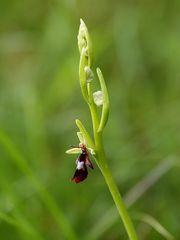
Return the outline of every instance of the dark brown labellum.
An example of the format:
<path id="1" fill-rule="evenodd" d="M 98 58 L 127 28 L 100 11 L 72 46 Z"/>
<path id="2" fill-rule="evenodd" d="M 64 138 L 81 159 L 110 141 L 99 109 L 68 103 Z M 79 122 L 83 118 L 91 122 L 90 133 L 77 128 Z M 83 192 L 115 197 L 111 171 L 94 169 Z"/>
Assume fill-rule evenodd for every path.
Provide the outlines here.
<path id="1" fill-rule="evenodd" d="M 87 178 L 88 172 L 86 167 L 83 169 L 76 169 L 75 173 L 72 179 L 72 182 L 73 180 L 76 184 L 77 183 L 81 182 Z"/>
<path id="2" fill-rule="evenodd" d="M 82 152 L 79 157 L 78 157 L 76 161 L 76 166 L 77 164 L 76 170 L 73 177 L 72 178 L 72 182 L 73 180 L 76 184 L 77 183 L 84 181 L 87 178 L 88 174 L 87 166 L 88 167 L 92 168 L 90 169 L 94 169 L 94 168 L 90 160 L 88 151 L 85 145 L 84 144 L 80 144 L 80 146 L 78 147 L 80 147 Z"/>

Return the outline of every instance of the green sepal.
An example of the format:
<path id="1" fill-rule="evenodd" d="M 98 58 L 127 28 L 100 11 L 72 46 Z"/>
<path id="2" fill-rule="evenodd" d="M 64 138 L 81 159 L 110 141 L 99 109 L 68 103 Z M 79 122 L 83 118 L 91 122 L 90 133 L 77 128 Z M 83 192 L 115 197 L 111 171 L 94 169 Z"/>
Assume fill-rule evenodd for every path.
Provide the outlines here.
<path id="1" fill-rule="evenodd" d="M 81 148 L 72 148 L 68 150 L 65 152 L 68 154 L 81 154 L 82 153 Z"/>

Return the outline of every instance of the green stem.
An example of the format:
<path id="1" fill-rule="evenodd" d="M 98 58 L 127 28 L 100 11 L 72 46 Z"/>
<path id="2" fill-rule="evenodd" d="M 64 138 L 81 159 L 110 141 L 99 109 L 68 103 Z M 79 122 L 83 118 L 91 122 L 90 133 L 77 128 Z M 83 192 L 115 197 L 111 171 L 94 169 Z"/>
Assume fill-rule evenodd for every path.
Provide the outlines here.
<path id="1" fill-rule="evenodd" d="M 114 180 L 108 165 L 107 162 L 103 145 L 102 138 L 102 132 L 98 132 L 99 120 L 96 107 L 94 103 L 92 101 L 89 105 L 90 110 L 92 119 L 94 136 L 95 143 L 96 149 L 96 160 L 99 167 L 103 175 L 110 192 L 118 210 L 120 216 L 122 220 L 130 240 L 137 240 L 138 238 L 133 224 L 126 209 L 125 205 L 119 191 L 117 186 Z"/>
<path id="2" fill-rule="evenodd" d="M 130 240 L 136 240 L 138 239 L 137 236 L 135 229 L 129 215 L 122 198 L 120 193 L 114 180 L 108 165 L 106 165 L 101 168 L 101 171 L 104 177 L 110 192 L 112 196 L 118 210 L 120 216 L 122 220 Z"/>

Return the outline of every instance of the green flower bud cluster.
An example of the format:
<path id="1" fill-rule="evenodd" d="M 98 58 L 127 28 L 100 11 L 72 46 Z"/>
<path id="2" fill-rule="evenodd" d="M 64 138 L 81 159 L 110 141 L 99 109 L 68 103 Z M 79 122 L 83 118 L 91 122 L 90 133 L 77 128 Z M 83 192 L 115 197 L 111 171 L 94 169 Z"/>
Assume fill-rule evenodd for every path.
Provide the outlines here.
<path id="1" fill-rule="evenodd" d="M 94 74 L 91 68 L 92 62 L 92 45 L 88 30 L 83 20 L 81 18 L 80 20 L 80 24 L 78 36 L 78 46 L 80 54 L 79 75 L 80 84 L 83 97 L 91 109 L 93 106 L 93 108 L 97 106 L 102 106 L 102 109 L 101 116 L 98 128 L 96 126 L 96 131 L 98 132 L 102 132 L 107 122 L 109 113 L 109 99 L 107 90 L 105 82 L 101 71 L 98 67 L 97 70 L 97 74 L 100 84 L 101 89 L 100 90 L 93 93 L 92 94 L 91 87 L 92 81 L 94 78 Z"/>

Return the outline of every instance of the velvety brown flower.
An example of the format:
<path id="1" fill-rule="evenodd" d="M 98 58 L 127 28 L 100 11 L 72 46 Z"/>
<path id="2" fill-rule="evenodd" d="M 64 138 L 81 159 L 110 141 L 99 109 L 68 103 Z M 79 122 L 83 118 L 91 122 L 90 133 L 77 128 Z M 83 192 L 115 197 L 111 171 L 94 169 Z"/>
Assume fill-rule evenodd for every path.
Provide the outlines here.
<path id="1" fill-rule="evenodd" d="M 80 144 L 79 146 L 81 149 L 81 153 L 79 157 L 77 158 L 76 163 L 77 166 L 75 171 L 74 175 L 71 180 L 75 182 L 76 183 L 82 182 L 83 181 L 87 178 L 88 174 L 87 166 L 88 167 L 92 168 L 90 169 L 94 169 L 94 168 L 91 162 L 89 157 L 89 153 L 85 145 L 86 144 Z"/>

